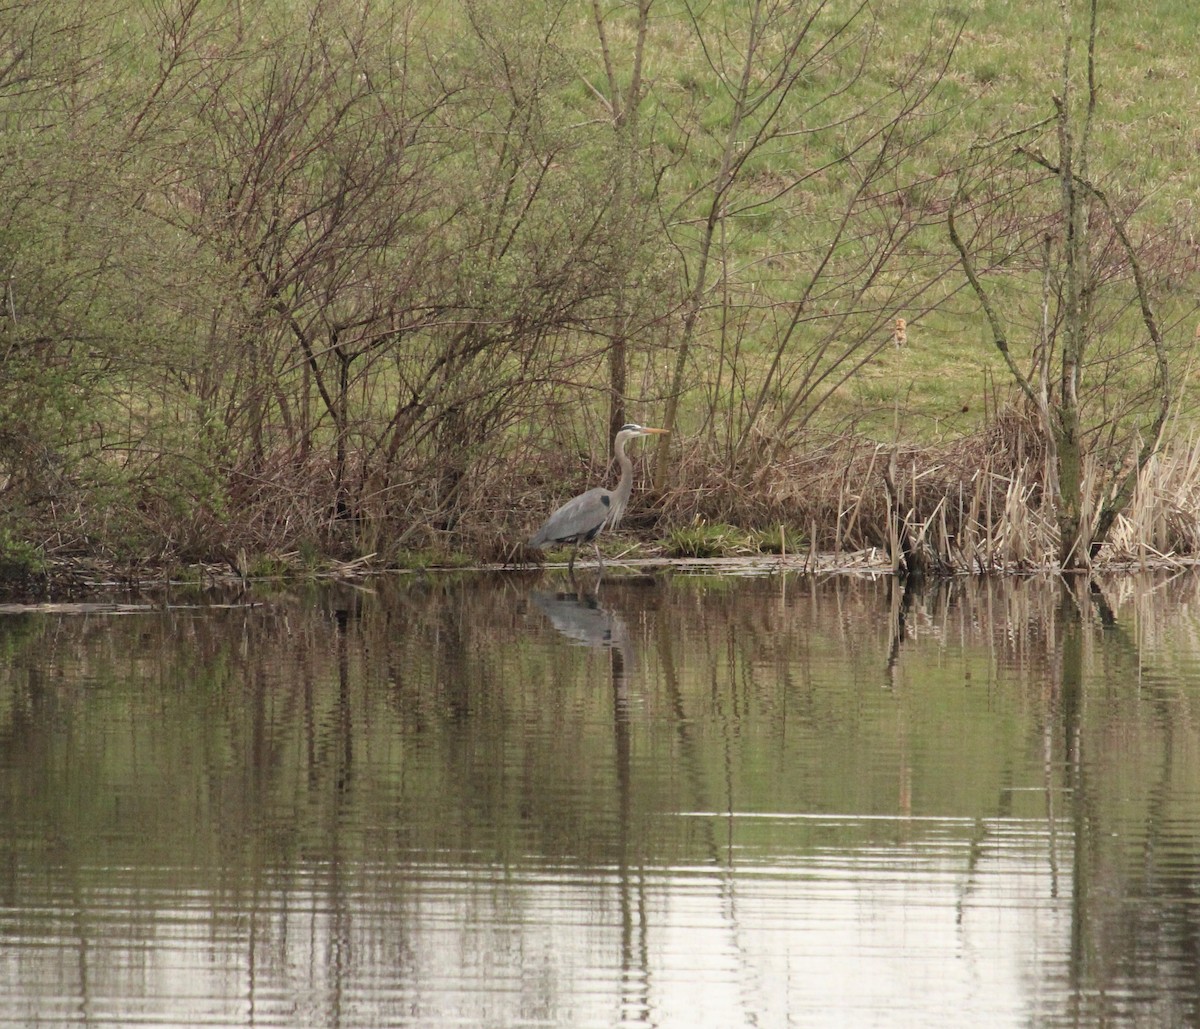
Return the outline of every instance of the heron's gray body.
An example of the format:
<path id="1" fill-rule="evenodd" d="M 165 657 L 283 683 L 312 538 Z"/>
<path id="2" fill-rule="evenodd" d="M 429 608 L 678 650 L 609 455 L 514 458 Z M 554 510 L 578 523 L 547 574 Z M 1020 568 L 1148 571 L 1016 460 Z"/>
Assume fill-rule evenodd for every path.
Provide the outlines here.
<path id="1" fill-rule="evenodd" d="M 628 440 L 646 435 L 661 433 L 666 430 L 647 428 L 631 423 L 626 425 L 617 433 L 614 450 L 621 469 L 620 479 L 615 490 L 595 487 L 569 500 L 556 510 L 529 540 L 527 545 L 539 549 L 549 544 L 574 544 L 574 549 L 568 562 L 568 571 L 572 570 L 579 546 L 587 542 L 594 542 L 598 563 L 603 564 L 596 538 L 602 529 L 615 527 L 621 520 L 632 490 L 632 464 L 625 452 L 625 445 Z"/>
<path id="2" fill-rule="evenodd" d="M 571 543 L 580 544 L 592 541 L 604 527 L 615 527 L 623 513 L 615 499 L 614 491 L 596 487 L 568 501 L 555 511 L 529 541 L 530 546 L 539 548 L 551 543 Z"/>

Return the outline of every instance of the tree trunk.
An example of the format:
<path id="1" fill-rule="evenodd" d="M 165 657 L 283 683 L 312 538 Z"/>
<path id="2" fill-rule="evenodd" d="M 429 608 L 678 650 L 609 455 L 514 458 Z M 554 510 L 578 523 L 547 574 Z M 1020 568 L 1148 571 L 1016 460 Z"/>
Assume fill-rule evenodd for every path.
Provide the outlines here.
<path id="1" fill-rule="evenodd" d="M 593 0 L 592 12 L 606 74 L 608 93 L 606 101 L 612 123 L 615 148 L 609 245 L 612 255 L 612 272 L 615 289 L 608 356 L 609 372 L 609 422 L 608 443 L 611 456 L 616 434 L 627 420 L 628 328 L 627 276 L 624 261 L 637 245 L 635 197 L 640 146 L 638 130 L 638 110 L 644 96 L 642 73 L 644 51 L 652 0 L 639 0 L 637 33 L 629 84 L 623 96 L 613 62 L 605 25 L 605 17 L 597 0 Z"/>

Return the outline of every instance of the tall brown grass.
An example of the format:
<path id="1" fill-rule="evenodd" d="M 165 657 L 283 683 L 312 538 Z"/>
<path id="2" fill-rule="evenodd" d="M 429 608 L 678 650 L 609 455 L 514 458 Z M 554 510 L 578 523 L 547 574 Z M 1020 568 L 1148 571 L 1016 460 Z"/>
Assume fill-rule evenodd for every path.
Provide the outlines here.
<path id="1" fill-rule="evenodd" d="M 882 443 L 852 435 L 812 436 L 781 452 L 771 461 L 729 470 L 697 450 L 682 449 L 677 486 L 660 499 L 660 525 L 667 528 L 700 520 L 752 527 L 788 526 L 813 549 L 838 553 L 876 548 L 889 557 L 895 570 L 938 574 L 1030 571 L 1055 567 L 1059 533 L 1044 492 L 1045 456 L 1036 426 L 1017 411 L 1007 411 L 978 433 L 928 447 Z M 1200 449 L 1189 439 L 1167 445 L 1142 473 L 1132 501 L 1092 560 L 1099 566 L 1190 561 L 1200 554 Z M 1101 487 L 1095 466 L 1085 467 L 1085 510 L 1096 511 Z"/>

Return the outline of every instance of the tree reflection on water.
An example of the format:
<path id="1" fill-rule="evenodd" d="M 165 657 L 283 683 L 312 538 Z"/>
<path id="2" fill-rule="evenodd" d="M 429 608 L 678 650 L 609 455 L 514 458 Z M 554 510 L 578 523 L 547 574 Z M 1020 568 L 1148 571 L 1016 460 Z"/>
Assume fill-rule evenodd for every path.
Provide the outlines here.
<path id="1" fill-rule="evenodd" d="M 756 578 L 678 575 L 578 587 L 551 577 L 457 576 L 380 580 L 369 590 L 332 588 L 243 608 L 21 614 L 0 619 L 0 776 L 4 804 L 1 1021 L 220 1021 L 232 1024 L 506 1024 L 522 1018 L 560 1024 L 778 1024 L 822 1013 L 869 1021 L 895 1013 L 927 1023 L 990 1013 L 994 1021 L 1190 1023 L 1199 1015 L 1196 882 L 1200 881 L 1200 634 L 1195 576 L 1133 576 L 1110 580 L 952 580 L 905 594 L 890 578 L 785 576 Z"/>

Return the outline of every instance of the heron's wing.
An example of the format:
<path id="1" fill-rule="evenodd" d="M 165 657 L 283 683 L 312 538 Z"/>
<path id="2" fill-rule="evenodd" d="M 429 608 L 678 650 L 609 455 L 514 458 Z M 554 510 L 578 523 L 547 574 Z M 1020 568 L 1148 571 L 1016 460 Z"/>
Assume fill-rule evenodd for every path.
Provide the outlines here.
<path id="1" fill-rule="evenodd" d="M 548 543 L 580 542 L 589 539 L 598 532 L 611 513 L 611 491 L 597 487 L 569 500 L 555 511 L 529 541 L 530 547 L 540 547 Z"/>

